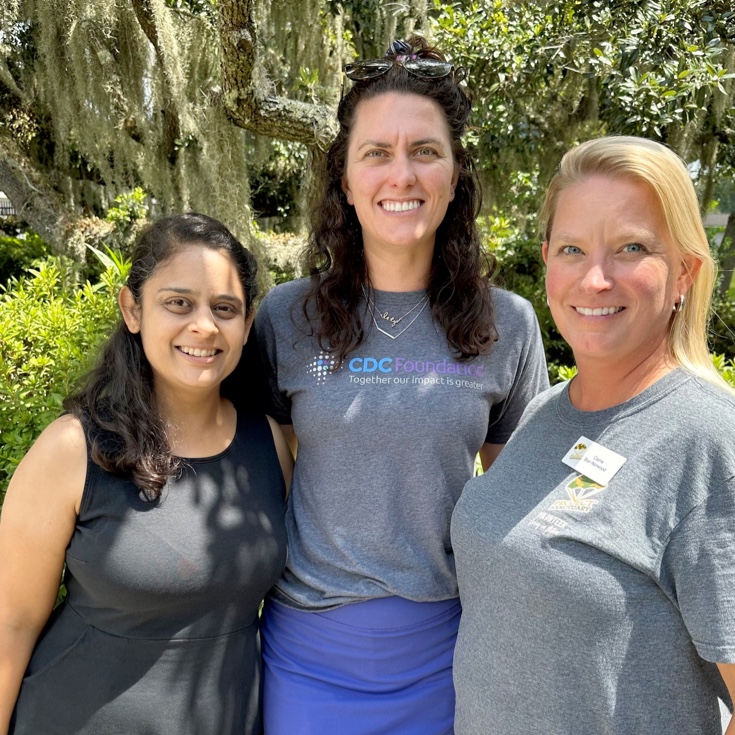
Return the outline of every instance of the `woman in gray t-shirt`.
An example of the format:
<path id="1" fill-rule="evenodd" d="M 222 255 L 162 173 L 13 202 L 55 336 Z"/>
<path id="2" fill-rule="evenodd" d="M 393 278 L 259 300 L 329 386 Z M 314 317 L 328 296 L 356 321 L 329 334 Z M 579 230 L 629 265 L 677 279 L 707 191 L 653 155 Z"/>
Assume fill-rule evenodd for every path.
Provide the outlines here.
<path id="1" fill-rule="evenodd" d="M 722 733 L 718 697 L 730 705 L 735 683 L 735 393 L 714 370 L 707 351 L 705 327 L 715 271 L 690 178 L 683 162 L 663 145 L 639 138 L 611 137 L 585 143 L 567 154 L 551 183 L 541 215 L 549 306 L 559 329 L 574 351 L 578 372 L 572 382 L 556 386 L 532 402 L 503 453 L 488 473 L 469 482 L 453 514 L 452 534 L 463 613 L 455 656 L 458 735 L 485 735 L 489 730 L 507 735 L 535 732 L 557 735 L 666 733 L 713 735 Z"/>
<path id="2" fill-rule="evenodd" d="M 527 402 L 548 384 L 542 346 L 534 312 L 525 300 L 490 286 L 488 265 L 474 224 L 480 195 L 470 159 L 460 140 L 470 113 L 470 103 L 450 64 L 421 38 L 394 42 L 385 57 L 347 66 L 347 90 L 337 111 L 341 130 L 326 155 L 326 175 L 321 200 L 315 212 L 309 250 L 312 278 L 276 286 L 265 298 L 256 318 L 256 333 L 271 378 L 271 413 L 299 441 L 294 483 L 287 513 L 290 557 L 263 614 L 265 731 L 270 735 L 384 735 L 443 735 L 452 731 L 454 712 L 452 657 L 460 613 L 449 528 L 450 514 L 479 452 L 488 464 L 511 434 Z"/>

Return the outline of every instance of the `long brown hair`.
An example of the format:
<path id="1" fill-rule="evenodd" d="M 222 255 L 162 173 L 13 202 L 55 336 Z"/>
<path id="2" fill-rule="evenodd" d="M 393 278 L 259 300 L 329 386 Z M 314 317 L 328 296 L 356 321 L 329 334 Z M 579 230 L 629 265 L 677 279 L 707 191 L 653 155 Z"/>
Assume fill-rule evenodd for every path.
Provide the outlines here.
<path id="1" fill-rule="evenodd" d="M 460 359 L 467 359 L 485 352 L 496 338 L 489 282 L 495 270 L 495 258 L 483 251 L 475 223 L 481 204 L 481 189 L 472 159 L 461 142 L 471 110 L 471 100 L 453 73 L 437 80 L 412 75 L 399 64 L 394 64 L 390 70 L 378 77 L 356 82 L 341 100 L 338 110 L 339 133 L 327 152 L 322 173 L 322 191 L 312 217 L 312 227 L 306 251 L 306 258 L 312 281 L 303 305 L 303 311 L 322 348 L 336 355 L 338 364 L 364 341 L 364 309 L 360 308 L 364 287 L 370 282 L 364 257 L 361 226 L 353 207 L 348 204 L 342 185 L 351 130 L 360 102 L 390 92 L 421 95 L 435 100 L 448 122 L 454 161 L 459 174 L 454 197 L 438 230 L 428 286 L 429 303 L 435 320 L 444 330 L 450 347 Z M 444 61 L 444 54 L 417 35 L 404 42 L 394 42 L 385 57 L 394 61 L 399 54 Z"/>
<path id="2" fill-rule="evenodd" d="M 171 454 L 163 422 L 156 405 L 152 370 L 144 351 L 140 334 L 132 334 L 121 319 L 113 334 L 103 346 L 96 366 L 83 381 L 79 390 L 66 398 L 64 408 L 81 420 L 87 433 L 92 460 L 107 472 L 131 478 L 149 501 L 158 498 L 167 479 L 179 471 L 182 461 Z M 250 312 L 257 293 L 257 264 L 253 255 L 218 221 L 205 215 L 191 213 L 159 219 L 142 233 L 134 250 L 127 285 L 138 305 L 145 283 L 159 268 L 183 249 L 193 246 L 224 250 L 229 254 L 238 272 L 246 298 L 246 313 Z"/>

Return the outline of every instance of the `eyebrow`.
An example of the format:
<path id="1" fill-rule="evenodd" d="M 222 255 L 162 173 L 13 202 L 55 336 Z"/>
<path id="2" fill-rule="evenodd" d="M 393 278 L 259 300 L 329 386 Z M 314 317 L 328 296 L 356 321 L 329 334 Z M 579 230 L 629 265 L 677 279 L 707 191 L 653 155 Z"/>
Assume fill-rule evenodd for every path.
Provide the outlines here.
<path id="1" fill-rule="evenodd" d="M 198 295 L 199 292 L 194 290 L 180 287 L 163 287 L 158 290 L 159 293 L 168 291 L 184 295 Z M 237 303 L 241 306 L 243 305 L 243 300 L 233 294 L 217 294 L 214 299 L 221 300 L 226 300 Z"/>
<path id="2" fill-rule="evenodd" d="M 446 143 L 440 139 L 434 138 L 425 138 L 411 142 L 410 147 L 418 147 L 424 145 L 431 144 L 440 146 L 444 148 Z M 389 149 L 393 147 L 390 143 L 376 140 L 367 140 L 358 147 L 358 151 L 365 147 L 370 146 L 381 148 L 387 148 Z"/>
<path id="3" fill-rule="evenodd" d="M 620 233 L 616 233 L 615 238 L 618 241 L 635 242 L 639 241 L 649 243 L 658 241 L 654 233 L 647 229 L 633 229 Z M 584 242 L 587 238 L 583 235 L 579 236 L 569 232 L 561 231 L 555 231 L 552 227 L 552 233 L 549 240 L 560 241 L 564 241 L 573 244 L 580 242 Z"/>

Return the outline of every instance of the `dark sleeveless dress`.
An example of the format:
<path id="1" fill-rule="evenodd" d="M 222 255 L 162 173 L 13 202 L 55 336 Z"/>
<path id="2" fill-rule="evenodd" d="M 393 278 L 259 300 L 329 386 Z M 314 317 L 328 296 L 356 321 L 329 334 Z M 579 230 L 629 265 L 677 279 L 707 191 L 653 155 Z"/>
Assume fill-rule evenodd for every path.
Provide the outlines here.
<path id="1" fill-rule="evenodd" d="M 260 713 L 261 662 L 258 634 L 258 614 L 261 600 L 281 573 L 286 560 L 284 482 L 267 419 L 239 412 L 236 435 L 229 448 L 215 457 L 188 460 L 181 477 L 168 481 L 158 502 L 145 502 L 131 481 L 112 476 L 90 461 L 77 526 L 66 552 L 68 600 L 55 611 L 39 639 L 23 682 L 10 730 L 13 735 L 252 735 L 262 732 Z"/>

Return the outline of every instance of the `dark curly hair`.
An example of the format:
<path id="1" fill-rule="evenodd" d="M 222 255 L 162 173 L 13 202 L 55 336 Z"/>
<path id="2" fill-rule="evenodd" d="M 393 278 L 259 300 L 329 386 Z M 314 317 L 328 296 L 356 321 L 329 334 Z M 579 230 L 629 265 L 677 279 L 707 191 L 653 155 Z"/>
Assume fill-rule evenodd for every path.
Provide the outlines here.
<path id="1" fill-rule="evenodd" d="M 409 73 L 399 62 L 380 76 L 355 82 L 340 102 L 338 110 L 339 132 L 327 152 L 323 166 L 320 196 L 312 216 L 312 227 L 306 250 L 306 260 L 312 282 L 303 304 L 303 311 L 322 349 L 335 353 L 339 364 L 366 338 L 363 323 L 367 313 L 360 305 L 365 285 L 369 285 L 369 275 L 364 257 L 361 226 L 353 207 L 349 205 L 342 187 L 351 130 L 361 102 L 389 92 L 421 95 L 434 100 L 443 112 L 448 124 L 454 161 L 459 174 L 454 197 L 437 232 L 428 288 L 429 303 L 435 320 L 444 330 L 450 347 L 459 359 L 468 359 L 487 351 L 496 337 L 489 283 L 496 266 L 494 257 L 485 253 L 481 245 L 475 222 L 481 206 L 481 189 L 473 162 L 461 141 L 471 110 L 471 102 L 466 90 L 459 85 L 457 71 L 443 78 L 425 78 Z M 394 41 L 385 57 L 394 60 L 400 55 L 445 61 L 443 53 L 419 36 L 413 36 L 406 41 Z"/>
<path id="2" fill-rule="evenodd" d="M 130 477 L 149 501 L 158 498 L 167 479 L 179 471 L 182 461 L 171 454 L 163 422 L 156 405 L 152 370 L 144 351 L 140 334 L 132 334 L 121 319 L 113 334 L 103 346 L 96 366 L 84 379 L 79 390 L 66 398 L 64 408 L 82 421 L 89 439 L 91 459 L 103 469 L 117 475 Z M 222 223 L 206 215 L 190 213 L 163 218 L 149 226 L 141 235 L 133 253 L 127 284 L 135 300 L 139 304 L 145 283 L 163 265 L 183 249 L 194 246 L 227 251 L 238 272 L 246 298 L 246 315 L 251 312 L 257 293 L 257 263 L 254 257 L 230 232 Z"/>

